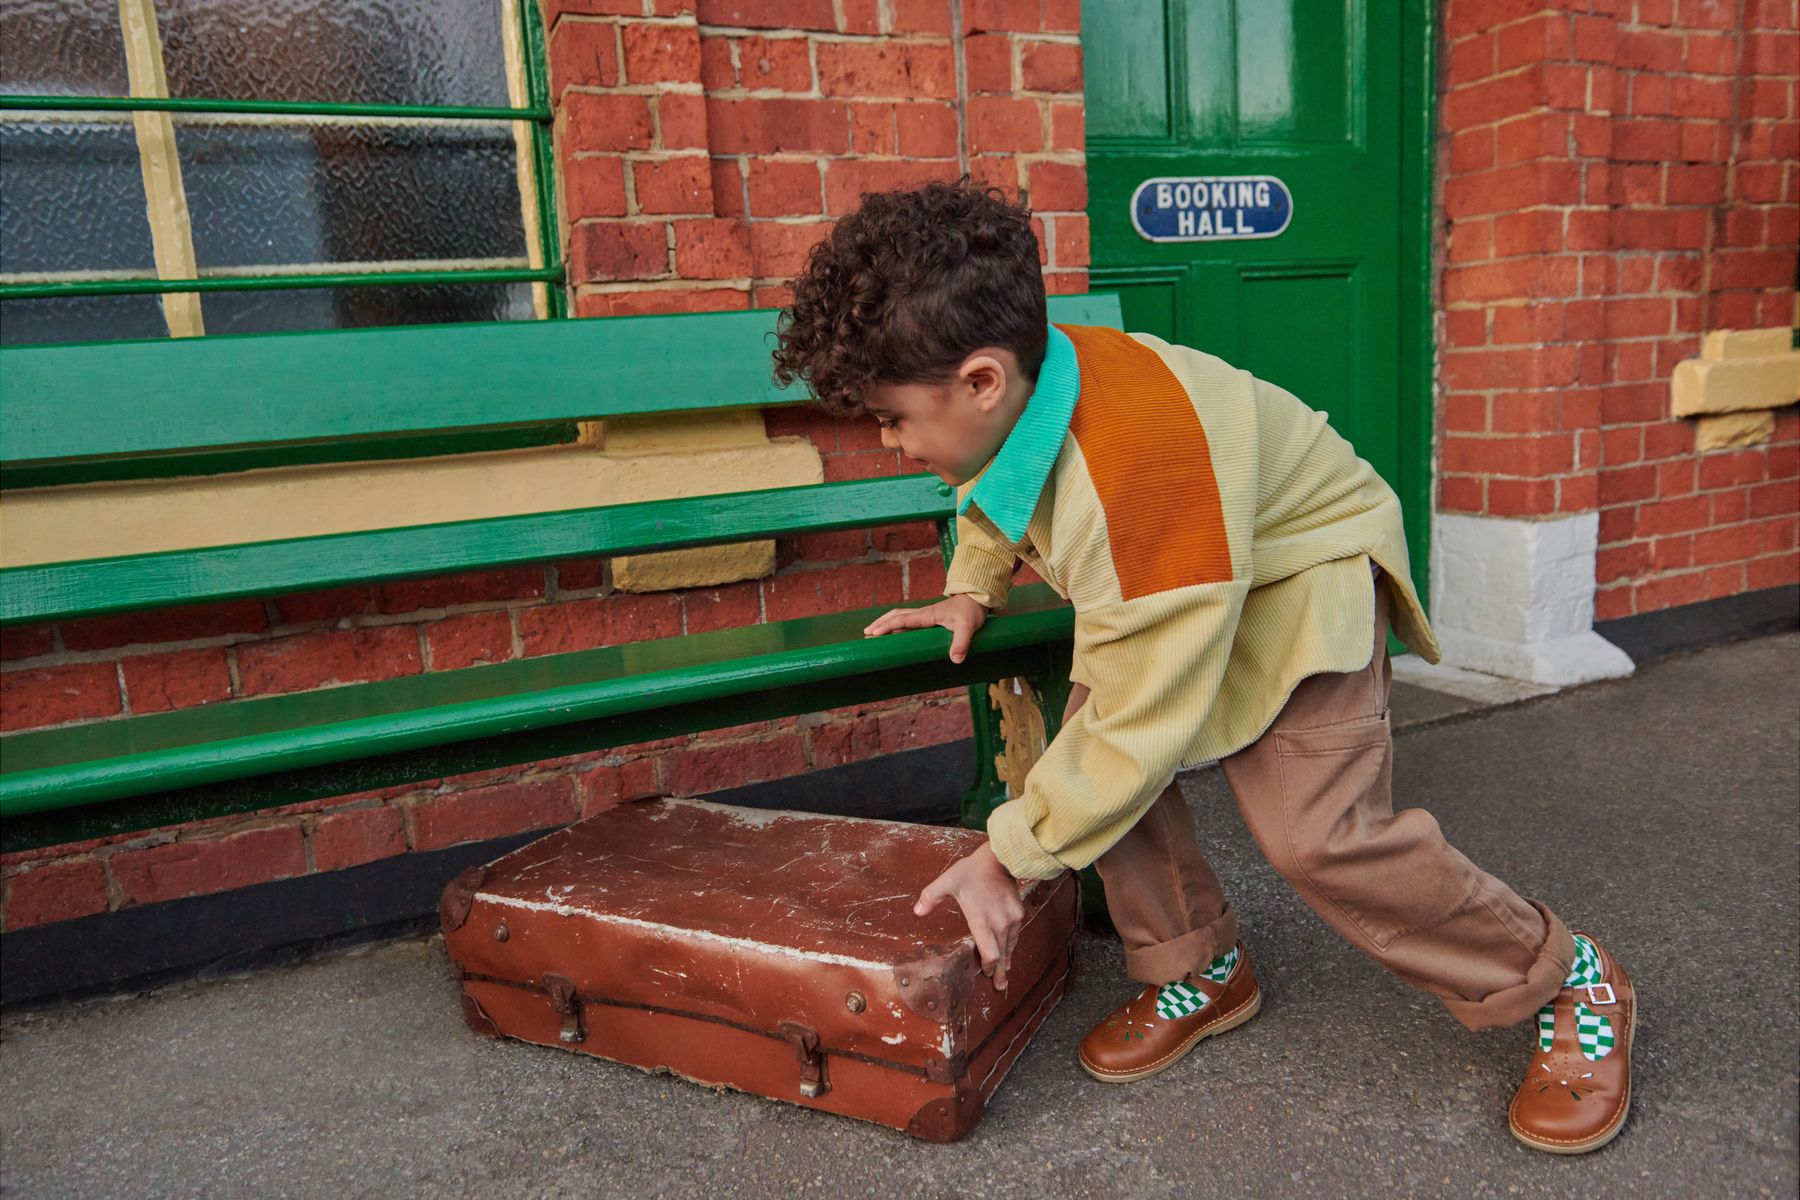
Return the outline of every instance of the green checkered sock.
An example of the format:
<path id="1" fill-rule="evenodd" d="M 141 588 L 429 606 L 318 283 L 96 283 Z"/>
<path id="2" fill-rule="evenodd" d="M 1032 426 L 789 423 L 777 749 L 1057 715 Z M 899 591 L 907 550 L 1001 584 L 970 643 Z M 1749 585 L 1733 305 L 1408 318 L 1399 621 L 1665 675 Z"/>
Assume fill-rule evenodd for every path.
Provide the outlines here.
<path id="1" fill-rule="evenodd" d="M 1597 1061 L 1607 1056 L 1614 1048 L 1615 1040 L 1613 1026 L 1607 1017 L 1596 1013 L 1578 1001 L 1573 1005 L 1577 1023 L 1577 1037 L 1584 1057 L 1590 1061 Z M 1575 935 L 1576 957 L 1568 978 L 1564 982 L 1565 987 L 1576 987 L 1603 982 L 1599 956 L 1592 942 L 1584 936 Z M 1552 1047 L 1554 1032 L 1554 1003 L 1539 1009 L 1537 1020 L 1540 1049 L 1547 1053 Z"/>
<path id="2" fill-rule="evenodd" d="M 1182 980 L 1160 986 L 1155 1010 L 1159 1017 L 1171 1020 L 1192 1015 L 1208 1003 L 1209 999 L 1205 993 Z M 1237 963 L 1239 955 L 1236 946 L 1214 959 L 1200 974 L 1206 979 L 1223 984 Z"/>

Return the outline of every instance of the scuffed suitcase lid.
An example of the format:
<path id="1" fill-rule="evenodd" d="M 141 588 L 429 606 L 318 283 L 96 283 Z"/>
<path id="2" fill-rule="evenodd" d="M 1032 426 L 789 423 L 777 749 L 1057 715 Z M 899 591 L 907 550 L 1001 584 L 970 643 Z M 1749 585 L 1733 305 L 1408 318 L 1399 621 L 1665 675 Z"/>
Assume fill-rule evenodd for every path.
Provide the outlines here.
<path id="1" fill-rule="evenodd" d="M 878 969 L 969 938 L 959 907 L 947 900 L 923 918 L 911 911 L 920 891 L 949 865 L 978 847 L 985 835 L 965 829 L 723 805 L 691 799 L 637 801 L 581 821 L 497 860 L 486 871 L 477 896 L 507 906 L 671 930 L 699 939 L 738 942 L 760 950 Z M 1020 881 L 1027 908 L 1041 881 Z"/>

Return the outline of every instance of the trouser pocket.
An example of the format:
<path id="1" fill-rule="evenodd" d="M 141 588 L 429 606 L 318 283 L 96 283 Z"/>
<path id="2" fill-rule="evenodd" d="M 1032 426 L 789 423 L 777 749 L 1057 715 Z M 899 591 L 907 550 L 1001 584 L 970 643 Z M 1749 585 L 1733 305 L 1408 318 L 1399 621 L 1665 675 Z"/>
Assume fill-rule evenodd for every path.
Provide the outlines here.
<path id="1" fill-rule="evenodd" d="M 1435 819 L 1421 808 L 1394 814 L 1391 799 L 1392 738 L 1388 712 L 1316 728 L 1279 730 L 1274 737 L 1281 783 L 1286 853 L 1274 865 L 1329 922 L 1347 934 L 1354 930 L 1383 952 L 1398 938 L 1448 919 L 1466 905 L 1478 885 L 1479 872 L 1467 858 L 1446 843 Z"/>

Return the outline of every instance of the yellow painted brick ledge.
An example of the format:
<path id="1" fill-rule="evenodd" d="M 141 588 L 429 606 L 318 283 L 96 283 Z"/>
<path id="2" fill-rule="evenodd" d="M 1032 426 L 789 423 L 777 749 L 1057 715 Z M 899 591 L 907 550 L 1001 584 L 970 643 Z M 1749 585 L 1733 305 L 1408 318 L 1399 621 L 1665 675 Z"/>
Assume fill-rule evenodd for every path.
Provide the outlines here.
<path id="1" fill-rule="evenodd" d="M 1697 417 L 1697 448 L 1702 451 L 1759 444 L 1773 436 L 1774 420 L 1771 410 L 1795 403 L 1800 394 L 1800 351 L 1793 347 L 1793 330 L 1785 327 L 1753 330 L 1718 330 L 1704 335 L 1700 357 L 1679 362 L 1672 377 L 1672 411 L 1678 417 Z"/>
<path id="2" fill-rule="evenodd" d="M 803 436 L 766 437 L 759 412 L 748 416 L 714 423 L 673 423 L 665 429 L 619 425 L 587 443 L 418 459 L 313 465 L 252 470 L 227 475 L 10 490 L 0 502 L 0 568 L 496 517 L 823 482 L 823 465 L 816 447 Z M 623 592 L 715 585 L 769 575 L 775 568 L 774 542 L 764 541 L 613 558 L 614 585 Z"/>

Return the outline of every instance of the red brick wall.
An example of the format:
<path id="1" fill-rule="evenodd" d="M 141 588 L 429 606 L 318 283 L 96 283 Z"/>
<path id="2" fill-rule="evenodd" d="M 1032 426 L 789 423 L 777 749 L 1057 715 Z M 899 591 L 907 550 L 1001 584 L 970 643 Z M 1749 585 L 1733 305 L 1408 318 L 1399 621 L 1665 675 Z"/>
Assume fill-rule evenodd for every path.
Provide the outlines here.
<path id="1" fill-rule="evenodd" d="M 965 0 L 961 27 L 945 0 L 549 0 L 550 53 L 563 201 L 577 311 L 582 316 L 779 306 L 787 299 L 786 284 L 833 219 L 855 208 L 862 193 L 970 172 L 1011 191 L 1030 187 L 1044 246 L 1047 283 L 1052 292 L 1080 292 L 1086 288 L 1087 228 L 1077 0 Z"/>
<path id="2" fill-rule="evenodd" d="M 1800 580 L 1796 535 L 1800 503 L 1800 423 L 1791 407 L 1781 412 L 1772 443 L 1748 449 L 1697 453 L 1692 422 L 1670 418 L 1670 375 L 1709 329 L 1783 326 L 1795 321 L 1796 213 L 1800 211 L 1800 41 L 1794 0 L 1560 0 L 1522 4 L 1446 0 L 1440 172 L 1443 183 L 1440 508 L 1448 512 L 1531 518 L 1598 510 L 1600 517 L 1597 618 L 1607 619 Z"/>
<path id="3" fill-rule="evenodd" d="M 960 27 L 947 0 L 554 0 L 546 5 L 562 204 L 576 310 L 580 316 L 778 306 L 808 247 L 867 190 L 971 171 L 1011 190 L 1029 186 L 1040 221 L 1048 287 L 1064 293 L 1086 290 L 1086 204 L 1077 0 L 963 0 Z M 614 593 L 600 559 L 5 630 L 0 637 L 0 727 L 10 731 L 186 707 L 234 697 L 289 692 L 939 595 L 944 575 L 933 528 L 927 525 L 782 540 L 775 576 L 725 587 L 646 595 Z M 705 792 L 965 737 L 971 729 L 964 691 L 956 690 L 462 776 L 1 858 L 0 928 L 12 929 L 360 863 L 562 823 L 634 795 Z M 847 425 L 792 410 L 769 411 L 769 434 L 810 437 L 831 480 L 896 474 L 901 464 L 867 425 Z"/>

